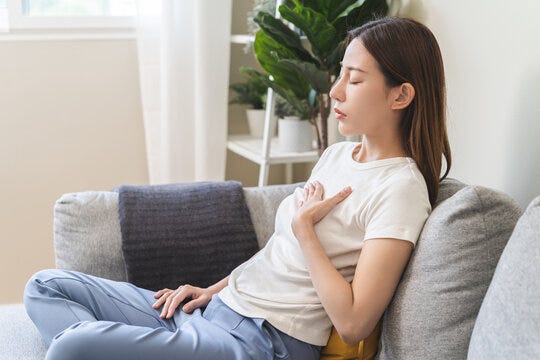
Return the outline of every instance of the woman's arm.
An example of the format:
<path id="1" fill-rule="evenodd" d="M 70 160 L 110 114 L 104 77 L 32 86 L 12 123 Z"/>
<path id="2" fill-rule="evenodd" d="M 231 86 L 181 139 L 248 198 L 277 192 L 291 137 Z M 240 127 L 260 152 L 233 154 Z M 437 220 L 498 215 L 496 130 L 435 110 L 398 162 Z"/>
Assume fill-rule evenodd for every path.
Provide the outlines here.
<path id="1" fill-rule="evenodd" d="M 358 262 L 352 284 L 348 283 L 334 267 L 325 252 L 312 226 L 319 221 L 336 205 L 350 194 L 350 190 L 344 190 L 333 197 L 323 200 L 323 190 L 319 182 L 306 186 L 306 195 L 292 221 L 292 228 L 303 252 L 311 278 L 322 304 L 336 329 L 346 343 L 355 343 L 367 337 L 373 330 L 391 300 L 403 271 L 407 263 L 413 248 L 412 243 L 406 241 L 394 239 L 371 239 L 364 244 Z"/>

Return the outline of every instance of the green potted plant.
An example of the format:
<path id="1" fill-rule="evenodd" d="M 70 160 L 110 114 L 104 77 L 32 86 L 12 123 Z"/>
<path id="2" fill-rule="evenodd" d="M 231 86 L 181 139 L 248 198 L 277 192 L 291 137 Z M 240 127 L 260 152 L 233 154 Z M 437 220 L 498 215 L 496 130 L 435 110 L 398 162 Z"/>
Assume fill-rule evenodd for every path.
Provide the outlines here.
<path id="1" fill-rule="evenodd" d="M 246 110 L 246 114 L 248 122 L 249 131 L 251 136 L 259 138 L 263 136 L 267 90 L 268 90 L 267 85 L 256 76 L 248 72 L 246 74 L 246 67 L 242 66 L 239 71 L 247 76 L 247 79 L 243 82 L 235 83 L 230 85 L 229 88 L 236 93 L 236 96 L 229 101 L 229 104 L 240 104 L 250 106 Z"/>
<path id="2" fill-rule="evenodd" d="M 331 109 L 330 89 L 340 71 L 340 63 L 345 51 L 346 34 L 349 29 L 360 26 L 375 17 L 387 15 L 388 11 L 386 0 L 339 0 L 334 1 L 316 0 L 286 0 L 278 9 L 282 19 L 275 18 L 273 14 L 263 11 L 258 12 L 254 20 L 260 27 L 256 34 L 253 49 L 258 62 L 265 71 L 265 74 L 248 67 L 245 72 L 258 79 L 267 86 L 270 87 L 300 113 L 305 114 L 305 118 L 315 127 L 318 151 L 320 155 L 328 145 L 328 119 Z M 295 26 L 298 31 L 292 30 L 283 20 Z M 304 48 L 302 33 L 309 46 Z"/>
<path id="3" fill-rule="evenodd" d="M 305 113 L 300 112 L 278 94 L 276 94 L 275 107 L 275 114 L 278 118 L 277 126 L 278 128 L 278 146 L 281 151 L 286 152 L 302 152 L 312 150 L 313 146 L 314 133 L 312 125 L 307 119 Z"/>

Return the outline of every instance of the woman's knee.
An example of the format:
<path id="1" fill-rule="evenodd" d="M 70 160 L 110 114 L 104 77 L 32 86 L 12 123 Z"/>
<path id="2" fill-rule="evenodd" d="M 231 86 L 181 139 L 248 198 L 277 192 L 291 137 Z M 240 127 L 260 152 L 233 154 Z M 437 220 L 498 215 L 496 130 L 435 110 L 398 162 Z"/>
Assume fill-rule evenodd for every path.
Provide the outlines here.
<path id="1" fill-rule="evenodd" d="M 79 359 L 131 359 L 140 356 L 140 358 L 150 358 L 134 351 L 132 346 L 128 345 L 132 342 L 136 344 L 136 339 L 133 339 L 128 332 L 118 332 L 118 328 L 126 325 L 118 322 L 100 321 L 80 321 L 68 327 L 53 338 L 47 352 L 46 360 Z"/>
<path id="2" fill-rule="evenodd" d="M 47 352 L 46 360 L 77 359 L 89 356 L 88 352 L 94 347 L 93 340 L 96 337 L 88 326 L 92 323 L 88 321 L 82 321 L 72 325 L 61 332 L 53 338 Z"/>
<path id="3" fill-rule="evenodd" d="M 49 281 L 56 278 L 68 276 L 68 271 L 59 269 L 45 269 L 37 272 L 33 274 L 27 282 L 25 286 L 23 297 L 24 303 L 31 301 L 33 297 L 41 295 L 41 296 L 46 295 L 46 291 L 44 288 L 44 284 L 47 283 L 47 289 L 53 289 L 58 290 L 55 282 Z"/>

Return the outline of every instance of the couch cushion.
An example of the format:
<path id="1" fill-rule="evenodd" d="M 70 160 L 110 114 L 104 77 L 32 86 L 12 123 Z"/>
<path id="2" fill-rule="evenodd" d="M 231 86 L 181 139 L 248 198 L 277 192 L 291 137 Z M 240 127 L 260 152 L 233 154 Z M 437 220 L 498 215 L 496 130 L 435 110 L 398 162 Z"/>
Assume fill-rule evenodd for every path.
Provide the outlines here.
<path id="1" fill-rule="evenodd" d="M 89 274 L 119 281 L 125 281 L 126 277 L 125 267 L 121 252 L 121 237 L 118 214 L 118 196 L 117 192 L 99 191 L 85 191 L 87 192 L 70 193 L 64 194 L 56 201 L 54 209 L 54 240 L 56 267 L 62 269 L 76 270 Z"/>
<path id="2" fill-rule="evenodd" d="M 43 342 L 39 333 L 27 315 L 23 304 L 17 304 L 13 305 L 4 305 L 0 306 L 0 360 L 40 360 L 44 359 L 47 349 L 45 342 Z"/>
<path id="3" fill-rule="evenodd" d="M 475 319 L 501 253 L 522 211 L 519 205 L 506 194 L 480 186 L 466 186 L 436 206 L 427 220 L 417 244 L 392 300 L 383 317 L 383 326 L 377 359 L 421 360 L 426 359 L 465 359 Z M 442 196 L 450 195 L 444 190 Z"/>
<path id="4" fill-rule="evenodd" d="M 468 359 L 478 360 L 505 359 L 540 359 L 540 196 L 531 202 L 517 224 L 508 243 L 505 248 L 496 269 L 491 283 L 481 306 L 474 328 L 469 347 Z"/>

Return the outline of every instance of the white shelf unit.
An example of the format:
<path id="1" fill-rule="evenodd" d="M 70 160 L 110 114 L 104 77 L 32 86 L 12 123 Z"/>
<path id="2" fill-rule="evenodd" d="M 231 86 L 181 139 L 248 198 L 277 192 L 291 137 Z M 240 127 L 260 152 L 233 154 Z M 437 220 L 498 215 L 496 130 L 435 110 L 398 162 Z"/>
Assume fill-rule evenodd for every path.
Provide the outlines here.
<path id="1" fill-rule="evenodd" d="M 263 143 L 263 139 L 259 138 L 254 138 L 249 135 L 230 135 L 228 142 L 228 148 L 232 151 L 258 164 L 264 164 L 265 159 L 261 151 Z M 279 150 L 277 137 L 273 137 L 271 140 L 271 146 L 270 155 L 268 161 L 271 164 L 295 163 L 310 162 L 318 160 L 318 152 L 315 150 L 304 152 L 283 152 Z"/>
<path id="2" fill-rule="evenodd" d="M 317 150 L 302 152 L 283 152 L 279 150 L 277 137 L 273 137 L 270 141 L 270 148 L 268 156 L 264 156 L 263 150 L 264 148 L 264 140 L 260 138 L 255 138 L 249 135 L 230 135 L 227 144 L 227 148 L 231 151 L 260 165 L 259 180 L 258 186 L 262 186 L 267 185 L 268 177 L 269 165 L 276 164 L 285 164 L 285 175 L 287 183 L 292 183 L 292 163 L 314 162 L 319 158 Z"/>
<path id="3" fill-rule="evenodd" d="M 248 135 L 229 135 L 227 143 L 227 148 L 231 151 L 260 165 L 258 186 L 266 186 L 268 182 L 269 165 L 274 164 L 285 164 L 286 178 L 287 184 L 292 182 L 292 163 L 314 162 L 318 160 L 318 151 L 314 150 L 298 153 L 283 152 L 279 150 L 277 138 L 270 135 L 275 133 L 276 121 L 274 116 L 274 111 L 275 99 L 273 89 L 268 88 L 264 129 L 263 138 L 255 138 Z M 231 44 L 245 44 L 253 41 L 254 36 L 242 34 L 232 34 L 230 40 Z M 276 17 L 281 17 L 277 9 L 282 1 L 276 0 Z"/>

